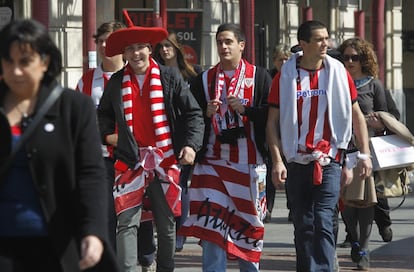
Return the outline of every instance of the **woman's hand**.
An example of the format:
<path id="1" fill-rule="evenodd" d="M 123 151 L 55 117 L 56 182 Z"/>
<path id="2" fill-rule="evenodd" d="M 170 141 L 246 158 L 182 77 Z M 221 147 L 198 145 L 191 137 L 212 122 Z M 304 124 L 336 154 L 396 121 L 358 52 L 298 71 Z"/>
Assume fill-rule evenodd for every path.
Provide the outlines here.
<path id="1" fill-rule="evenodd" d="M 385 127 L 383 123 L 380 118 L 376 112 L 371 112 L 366 115 L 366 121 L 368 126 L 376 131 L 382 131 L 386 128 Z"/>
<path id="2" fill-rule="evenodd" d="M 92 267 L 96 265 L 101 259 L 104 247 L 102 241 L 97 237 L 93 235 L 89 235 L 85 237 L 84 237 L 81 242 L 81 259 L 79 262 L 79 266 L 81 270 L 84 270 Z"/>

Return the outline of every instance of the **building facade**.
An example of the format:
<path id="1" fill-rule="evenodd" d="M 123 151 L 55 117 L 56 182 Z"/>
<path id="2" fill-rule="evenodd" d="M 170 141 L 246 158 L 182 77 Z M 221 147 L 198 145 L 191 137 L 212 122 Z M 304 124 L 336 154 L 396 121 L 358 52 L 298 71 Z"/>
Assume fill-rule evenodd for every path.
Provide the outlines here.
<path id="1" fill-rule="evenodd" d="M 372 42 L 379 50 L 378 54 L 383 73 L 381 78 L 387 88 L 391 90 L 403 117 L 403 121 L 414 131 L 414 115 L 409 106 L 414 102 L 414 78 L 411 74 L 414 68 L 414 23 L 411 19 L 414 15 L 414 2 L 406 0 L 255 0 L 253 6 L 254 26 L 254 60 L 256 64 L 269 68 L 271 67 L 271 53 L 275 45 L 282 43 L 293 45 L 297 44 L 296 35 L 299 24 L 307 19 L 319 20 L 327 24 L 332 37 L 338 44 L 348 38 L 359 35 Z M 2 6 L 12 5 L 14 18 L 27 18 L 44 19 L 42 13 L 45 9 L 51 35 L 62 50 L 64 65 L 64 71 L 61 78 L 62 84 L 74 87 L 83 72 L 85 62 L 89 62 L 88 53 L 83 49 L 85 41 L 83 34 L 85 24 L 92 23 L 95 27 L 103 22 L 111 20 L 122 20 L 122 10 L 126 9 L 134 14 L 135 23 L 145 24 L 149 12 L 157 11 L 159 0 L 89 0 L 96 9 L 94 22 L 88 21 L 85 11 L 85 1 L 53 0 L 0 0 L 0 25 L 4 14 Z M 222 22 L 242 23 L 240 14 L 247 14 L 240 9 L 244 0 L 177 0 L 167 2 L 167 29 L 180 32 L 183 43 L 194 44 L 188 54 L 206 69 L 218 61 L 215 43 L 215 31 Z M 378 3 L 382 3 L 383 11 L 378 9 Z M 382 37 L 378 43 L 378 35 Z"/>

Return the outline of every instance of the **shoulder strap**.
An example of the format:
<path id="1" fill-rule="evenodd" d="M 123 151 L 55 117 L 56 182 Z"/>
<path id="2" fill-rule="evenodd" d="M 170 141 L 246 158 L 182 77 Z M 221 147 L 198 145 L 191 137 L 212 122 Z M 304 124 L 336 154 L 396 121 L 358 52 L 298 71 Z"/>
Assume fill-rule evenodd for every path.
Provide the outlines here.
<path id="1" fill-rule="evenodd" d="M 19 150 L 31 135 L 38 125 L 43 118 L 46 113 L 50 108 L 56 101 L 60 96 L 63 91 L 62 87 L 58 84 L 52 91 L 44 103 L 36 114 L 34 118 L 25 131 L 22 135 L 20 139 L 13 148 L 9 156 L 4 163 L 0 166 L 0 178 L 10 166 Z"/>

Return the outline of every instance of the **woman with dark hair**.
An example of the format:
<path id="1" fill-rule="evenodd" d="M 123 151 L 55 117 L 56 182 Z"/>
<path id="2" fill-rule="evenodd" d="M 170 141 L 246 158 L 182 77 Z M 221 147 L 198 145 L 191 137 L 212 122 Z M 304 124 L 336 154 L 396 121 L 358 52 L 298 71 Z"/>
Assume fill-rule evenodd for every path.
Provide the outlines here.
<path id="1" fill-rule="evenodd" d="M 95 271 L 118 271 L 113 253 L 107 245 L 108 225 L 106 216 L 107 204 L 104 176 L 105 171 L 100 149 L 95 108 L 90 98 L 67 88 L 61 90 L 56 79 L 60 75 L 62 68 L 62 59 L 60 51 L 53 42 L 44 26 L 34 20 L 16 20 L 5 26 L 0 33 L 0 56 L 1 64 L 0 73 L 2 77 L 0 83 L 0 169 L 0 271 L 78 271 L 91 268 Z M 44 107 L 52 95 L 58 96 L 43 115 Z"/>
<path id="2" fill-rule="evenodd" d="M 160 63 L 166 66 L 177 67 L 179 70 L 185 81 L 190 82 L 194 78 L 201 72 L 200 66 L 191 64 L 185 59 L 185 55 L 181 45 L 178 41 L 175 33 L 170 33 L 167 39 L 156 45 L 154 52 L 154 58 Z"/>
<path id="3" fill-rule="evenodd" d="M 379 111 L 387 111 L 387 105 L 385 93 L 383 86 L 378 77 L 378 65 L 376 56 L 372 46 L 369 42 L 358 37 L 355 37 L 344 41 L 338 49 L 341 54 L 341 58 L 344 63 L 345 67 L 354 81 L 358 94 L 357 99 L 361 109 L 366 118 L 367 125 L 370 136 L 374 136 L 384 131 L 384 125 L 374 112 Z M 351 255 L 352 261 L 356 263 L 358 269 L 363 270 L 369 268 L 369 250 L 368 245 L 371 233 L 374 216 L 374 206 L 360 208 L 356 207 L 345 206 L 342 216 L 346 225 L 346 228 L 350 236 L 352 245 L 351 250 Z"/>
<path id="4" fill-rule="evenodd" d="M 189 85 L 192 81 L 201 71 L 200 66 L 188 63 L 186 59 L 181 45 L 178 41 L 175 33 L 170 33 L 168 38 L 157 44 L 154 51 L 154 58 L 160 63 L 166 66 L 174 67 L 178 68 L 182 77 Z M 181 205 L 182 216 L 176 218 L 177 223 L 176 228 L 178 229 L 188 216 L 189 211 L 188 184 L 191 179 L 193 166 L 187 165 L 182 167 L 180 177 L 180 185 L 182 189 L 181 199 L 182 201 Z M 176 241 L 176 251 L 178 252 L 182 251 L 186 238 L 186 237 L 177 234 Z"/>

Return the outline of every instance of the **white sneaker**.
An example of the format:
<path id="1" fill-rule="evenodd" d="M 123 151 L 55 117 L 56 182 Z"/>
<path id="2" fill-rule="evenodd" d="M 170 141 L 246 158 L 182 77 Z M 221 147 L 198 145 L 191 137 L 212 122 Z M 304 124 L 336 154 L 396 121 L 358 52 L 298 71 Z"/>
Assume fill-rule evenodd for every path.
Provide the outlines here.
<path id="1" fill-rule="evenodd" d="M 142 272 L 156 272 L 156 261 L 154 260 L 152 264 L 148 266 L 142 266 Z"/>
<path id="2" fill-rule="evenodd" d="M 339 272 L 340 270 L 339 263 L 336 251 L 335 253 L 334 260 L 334 272 Z"/>

